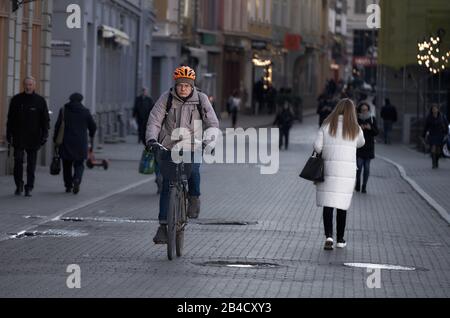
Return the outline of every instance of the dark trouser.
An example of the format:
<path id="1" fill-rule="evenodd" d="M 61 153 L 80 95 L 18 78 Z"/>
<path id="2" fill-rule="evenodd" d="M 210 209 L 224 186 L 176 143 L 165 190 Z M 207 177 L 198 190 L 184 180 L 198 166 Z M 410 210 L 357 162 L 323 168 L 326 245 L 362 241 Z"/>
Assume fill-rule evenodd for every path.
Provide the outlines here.
<path id="1" fill-rule="evenodd" d="M 169 195 L 170 185 L 169 180 L 163 178 L 163 185 L 162 190 L 160 196 L 160 205 L 159 220 L 161 224 L 167 224 L 167 216 L 169 205 Z M 192 164 L 192 169 L 190 177 L 188 180 L 189 196 L 194 197 L 200 197 L 200 165 L 201 164 L 197 163 Z"/>
<path id="2" fill-rule="evenodd" d="M 357 169 L 358 167 L 357 174 L 357 181 L 356 185 L 358 186 L 361 185 L 361 178 L 362 170 L 364 170 L 363 179 L 363 186 L 365 186 L 367 185 L 370 174 L 370 167 L 371 159 L 366 159 L 357 157 Z"/>
<path id="3" fill-rule="evenodd" d="M 384 120 L 384 138 L 385 144 L 390 144 L 391 142 L 390 135 L 392 131 L 393 127 L 393 122 L 388 120 Z"/>
<path id="4" fill-rule="evenodd" d="M 280 136 L 279 143 L 280 150 L 282 147 L 284 143 L 285 149 L 288 149 L 289 143 L 289 137 L 290 129 L 286 129 L 280 128 Z M 285 143 L 282 142 L 284 141 Z"/>
<path id="5" fill-rule="evenodd" d="M 233 128 L 236 128 L 237 120 L 237 116 L 238 112 L 237 110 L 233 110 L 231 113 L 232 117 L 232 122 Z"/>
<path id="6" fill-rule="evenodd" d="M 138 126 L 138 143 L 142 143 L 141 142 L 145 145 L 146 125 L 141 123 L 139 123 Z"/>
<path id="7" fill-rule="evenodd" d="M 328 239 L 333 237 L 333 213 L 334 209 L 329 207 L 324 207 L 323 212 L 323 218 L 325 231 L 325 235 Z M 347 212 L 339 209 L 338 208 L 336 217 L 337 221 L 337 240 L 339 241 L 344 239 L 345 230 L 346 224 L 346 216 Z"/>
<path id="8" fill-rule="evenodd" d="M 84 160 L 78 160 L 74 161 L 68 160 L 63 160 L 63 173 L 64 183 L 66 188 L 73 188 L 74 183 L 81 184 L 83 174 L 84 170 Z"/>
<path id="9" fill-rule="evenodd" d="M 431 148 L 431 152 L 433 168 L 438 168 L 439 166 L 439 160 L 441 156 L 442 150 L 442 146 L 438 145 L 432 145 Z"/>
<path id="10" fill-rule="evenodd" d="M 14 149 L 14 162 L 15 160 L 14 169 L 14 176 L 16 187 L 20 187 L 24 184 L 23 179 L 23 168 L 25 151 L 27 154 L 27 183 L 25 186 L 26 189 L 32 190 L 34 187 L 35 178 L 35 174 L 37 159 L 37 150 L 33 150 L 27 149 L 28 150 L 20 149 Z"/>

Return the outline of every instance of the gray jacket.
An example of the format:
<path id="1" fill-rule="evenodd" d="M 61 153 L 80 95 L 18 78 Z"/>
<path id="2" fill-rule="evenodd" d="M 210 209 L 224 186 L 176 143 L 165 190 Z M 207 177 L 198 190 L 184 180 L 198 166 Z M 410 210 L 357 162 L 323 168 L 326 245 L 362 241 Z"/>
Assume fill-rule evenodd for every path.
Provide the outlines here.
<path id="1" fill-rule="evenodd" d="M 203 136 L 203 131 L 207 129 L 212 127 L 219 129 L 219 122 L 212 106 L 206 94 L 199 92 L 195 87 L 192 95 L 185 103 L 175 94 L 175 89 L 165 92 L 159 99 L 154 106 L 150 114 L 147 125 L 146 138 L 147 143 L 151 140 L 156 140 L 168 149 L 172 149 L 178 141 L 171 138 L 173 131 L 177 128 L 186 128 L 194 136 Z M 166 118 L 167 105 L 169 94 L 172 94 L 173 98 L 172 106 L 170 111 Z M 203 130 L 198 132 L 199 126 L 194 132 L 194 120 L 203 121 Z M 199 113 L 197 105 L 199 105 L 199 97 L 201 100 L 201 107 L 203 111 L 203 116 Z M 167 120 L 163 123 L 165 117 Z"/>

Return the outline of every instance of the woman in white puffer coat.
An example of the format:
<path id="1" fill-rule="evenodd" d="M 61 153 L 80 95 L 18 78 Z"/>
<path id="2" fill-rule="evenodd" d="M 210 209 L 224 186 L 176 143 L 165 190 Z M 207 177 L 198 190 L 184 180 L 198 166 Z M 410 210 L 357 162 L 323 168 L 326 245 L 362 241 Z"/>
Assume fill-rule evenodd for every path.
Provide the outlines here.
<path id="1" fill-rule="evenodd" d="M 323 216 L 326 239 L 325 250 L 332 250 L 334 242 L 333 239 L 333 210 L 337 208 L 337 248 L 344 248 L 346 245 L 344 238 L 347 210 L 350 208 L 356 181 L 357 166 L 356 161 L 356 154 L 357 148 L 363 147 L 365 143 L 363 132 L 357 121 L 356 108 L 352 100 L 348 99 L 343 99 L 338 104 L 335 109 L 325 121 L 320 130 L 314 146 L 315 151 L 321 155 L 324 160 L 324 168 L 325 182 L 316 184 L 316 196 L 317 206 L 324 208 L 323 212 Z"/>

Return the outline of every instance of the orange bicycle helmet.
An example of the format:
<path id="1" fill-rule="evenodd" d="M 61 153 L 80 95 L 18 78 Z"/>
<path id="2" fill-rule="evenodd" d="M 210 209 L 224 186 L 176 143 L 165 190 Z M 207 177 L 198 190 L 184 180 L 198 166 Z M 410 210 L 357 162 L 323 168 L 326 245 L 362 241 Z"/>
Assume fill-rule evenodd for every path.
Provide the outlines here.
<path id="1" fill-rule="evenodd" d="M 174 72 L 174 80 L 177 81 L 181 79 L 186 79 L 191 81 L 195 81 L 196 77 L 195 71 L 191 68 L 188 66 L 180 66 L 182 67 L 178 67 Z"/>

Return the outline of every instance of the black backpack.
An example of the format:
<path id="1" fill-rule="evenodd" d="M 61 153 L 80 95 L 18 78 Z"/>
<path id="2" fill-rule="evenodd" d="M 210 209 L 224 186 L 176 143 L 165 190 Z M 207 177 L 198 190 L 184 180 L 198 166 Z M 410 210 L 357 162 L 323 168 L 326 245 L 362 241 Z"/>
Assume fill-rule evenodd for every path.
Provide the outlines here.
<path id="1" fill-rule="evenodd" d="M 169 96 L 167 101 L 165 117 L 163 121 L 162 127 L 163 126 L 164 126 L 173 104 L 173 101 L 172 88 L 169 93 Z M 201 100 L 200 95 L 199 96 L 199 104 L 195 105 L 197 106 L 197 109 L 203 121 L 204 115 L 204 111 Z"/>

